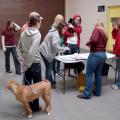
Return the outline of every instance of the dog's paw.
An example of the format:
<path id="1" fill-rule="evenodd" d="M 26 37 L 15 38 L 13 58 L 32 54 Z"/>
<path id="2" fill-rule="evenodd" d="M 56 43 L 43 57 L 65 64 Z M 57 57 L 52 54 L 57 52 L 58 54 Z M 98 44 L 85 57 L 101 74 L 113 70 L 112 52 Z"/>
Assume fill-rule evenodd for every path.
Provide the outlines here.
<path id="1" fill-rule="evenodd" d="M 32 118 L 32 115 L 28 115 L 28 118 Z"/>
<path id="2" fill-rule="evenodd" d="M 48 115 L 50 115 L 52 114 L 48 112 Z"/>
<path id="3" fill-rule="evenodd" d="M 25 115 L 25 112 L 24 112 L 22 113 L 21 114 L 21 115 Z"/>

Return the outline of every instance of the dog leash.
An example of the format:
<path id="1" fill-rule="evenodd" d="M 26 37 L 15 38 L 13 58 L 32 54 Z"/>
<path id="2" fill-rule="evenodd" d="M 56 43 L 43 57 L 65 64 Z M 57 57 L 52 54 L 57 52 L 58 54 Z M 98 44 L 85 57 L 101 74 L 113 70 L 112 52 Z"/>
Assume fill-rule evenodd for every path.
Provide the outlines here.
<path id="1" fill-rule="evenodd" d="M 30 86 L 31 85 L 26 78 L 24 71 L 23 74 L 23 82 L 25 80 L 28 84 L 28 85 L 31 89 L 34 94 L 37 94 L 37 91 Z"/>

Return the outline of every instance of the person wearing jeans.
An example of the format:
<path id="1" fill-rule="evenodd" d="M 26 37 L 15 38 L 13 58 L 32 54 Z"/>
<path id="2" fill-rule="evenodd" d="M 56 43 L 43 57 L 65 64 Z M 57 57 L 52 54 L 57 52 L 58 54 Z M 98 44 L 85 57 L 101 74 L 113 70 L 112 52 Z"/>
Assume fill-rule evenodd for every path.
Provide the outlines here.
<path id="1" fill-rule="evenodd" d="M 120 89 L 120 56 L 118 57 L 116 57 L 116 62 L 118 74 L 117 83 L 112 85 L 112 88 L 115 89 Z"/>
<path id="2" fill-rule="evenodd" d="M 56 87 L 54 80 L 53 82 L 52 75 L 52 69 L 53 61 L 57 53 L 61 51 L 62 52 L 67 51 L 65 50 L 69 50 L 69 48 L 68 47 L 64 47 L 60 46 L 59 42 L 62 35 L 63 30 L 65 26 L 63 22 L 64 22 L 64 19 L 62 15 L 57 15 L 55 18 L 55 19 L 54 23 L 49 31 L 45 37 L 43 41 L 40 46 L 39 50 L 44 62 L 46 67 L 45 74 L 45 78 L 49 80 L 51 82 L 51 86 L 54 90 Z"/>
<path id="3" fill-rule="evenodd" d="M 117 70 L 118 74 L 117 83 L 113 84 L 112 87 L 114 89 L 120 89 L 120 20 L 117 20 L 119 21 L 115 21 L 117 22 L 113 24 L 112 36 L 114 40 L 115 38 L 115 44 L 113 48 L 113 53 L 115 54 L 116 58 L 116 62 Z"/>
<path id="4" fill-rule="evenodd" d="M 56 87 L 54 86 L 56 83 L 57 82 L 53 80 L 52 75 L 52 71 L 53 61 L 50 63 L 46 60 L 44 56 L 41 54 L 41 56 L 45 65 L 46 69 L 45 74 L 46 79 L 48 79 L 51 83 L 52 87 Z"/>
<path id="5" fill-rule="evenodd" d="M 100 96 L 101 94 L 101 88 L 102 78 L 101 74 L 103 65 L 105 63 L 107 56 L 106 58 L 106 53 L 104 52 L 100 51 L 98 52 L 93 52 L 93 53 L 91 52 L 88 58 L 86 72 L 86 86 L 84 91 L 84 95 L 89 98 L 90 98 L 92 91 L 94 78 L 95 76 L 95 92 L 96 96 Z M 93 74 L 94 72 L 94 76 L 93 78 Z"/>
<path id="6" fill-rule="evenodd" d="M 107 58 L 106 54 L 105 50 L 106 52 L 106 48 L 107 40 L 108 38 L 106 33 L 104 29 L 104 26 L 102 21 L 98 20 L 95 25 L 95 27 L 92 33 L 92 35 L 90 39 L 86 44 L 86 45 L 90 47 L 90 53 L 88 57 L 86 71 L 86 83 L 85 87 L 84 92 L 79 94 L 79 95 L 76 96 L 79 98 L 90 99 L 91 97 L 93 85 L 94 76 L 95 78 L 95 88 L 93 92 L 94 92 L 95 96 L 99 96 L 101 95 L 102 77 L 102 69 L 103 65 L 105 62 Z"/>

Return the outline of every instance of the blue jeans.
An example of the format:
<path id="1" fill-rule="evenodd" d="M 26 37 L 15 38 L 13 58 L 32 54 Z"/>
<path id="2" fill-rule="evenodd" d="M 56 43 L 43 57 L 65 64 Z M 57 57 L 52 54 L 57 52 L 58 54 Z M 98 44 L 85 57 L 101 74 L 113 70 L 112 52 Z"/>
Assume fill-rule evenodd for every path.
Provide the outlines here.
<path id="1" fill-rule="evenodd" d="M 68 54 L 80 53 L 80 48 L 75 44 L 68 44 L 68 46 L 70 49 L 70 51 L 68 51 Z M 74 68 L 74 73 L 77 74 L 77 70 L 78 69 Z"/>
<path id="2" fill-rule="evenodd" d="M 102 76 L 101 74 L 103 65 L 105 62 L 107 58 L 106 53 L 104 52 L 93 52 L 95 53 L 90 53 L 90 54 L 87 61 L 86 74 L 86 84 L 85 88 L 84 93 L 83 93 L 85 97 L 90 98 L 91 96 L 93 84 L 93 75 L 94 73 L 95 81 L 95 92 L 96 96 L 100 96 L 101 94 L 101 88 Z"/>
<path id="3" fill-rule="evenodd" d="M 56 84 L 57 83 L 53 80 L 52 75 L 52 73 L 53 61 L 50 63 L 46 60 L 42 54 L 41 55 L 43 60 L 46 68 L 45 73 L 45 78 L 49 80 L 51 82 L 51 86 L 52 84 Z"/>
<path id="4" fill-rule="evenodd" d="M 71 50 L 67 53 L 69 54 L 80 53 L 80 48 L 76 45 L 72 44 L 68 44 L 68 46 L 70 49 Z"/>
<path id="5" fill-rule="evenodd" d="M 117 69 L 118 73 L 117 84 L 119 88 L 120 86 L 120 57 L 117 57 L 116 60 Z"/>
<path id="6" fill-rule="evenodd" d="M 30 85 L 28 84 L 36 83 L 41 81 L 41 67 L 40 63 L 33 63 L 30 68 L 27 69 L 24 74 L 24 79 L 25 85 Z M 29 103 L 30 107 L 32 110 L 33 111 L 38 111 L 39 109 L 39 99 L 37 99 L 33 100 L 33 101 Z"/>
<path id="7" fill-rule="evenodd" d="M 55 59 L 53 61 L 53 72 L 55 73 L 59 73 L 60 71 L 60 61 L 59 61 Z"/>

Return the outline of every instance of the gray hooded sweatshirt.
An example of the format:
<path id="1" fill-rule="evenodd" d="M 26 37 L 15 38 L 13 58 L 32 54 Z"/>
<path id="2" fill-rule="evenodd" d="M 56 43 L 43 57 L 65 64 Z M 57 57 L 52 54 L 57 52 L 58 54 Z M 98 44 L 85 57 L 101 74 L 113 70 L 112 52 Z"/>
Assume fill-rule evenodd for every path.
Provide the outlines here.
<path id="1" fill-rule="evenodd" d="M 52 27 L 51 31 L 50 29 L 44 40 L 40 46 L 40 50 L 39 48 L 40 52 L 49 63 L 52 62 L 52 61 L 55 57 L 58 52 L 61 51 L 65 51 L 66 50 L 65 47 L 61 47 L 59 44 L 60 40 L 60 37 L 57 29 L 53 27 Z"/>
<path id="2" fill-rule="evenodd" d="M 38 50 L 39 50 L 40 43 L 41 37 L 41 35 L 39 31 L 37 31 L 39 30 L 33 27 L 31 27 L 29 28 L 23 32 L 21 34 L 20 39 L 17 46 L 17 51 L 18 57 L 20 61 L 21 62 L 25 65 L 26 69 L 26 70 L 31 67 L 32 63 L 40 63 L 40 54 Z"/>

